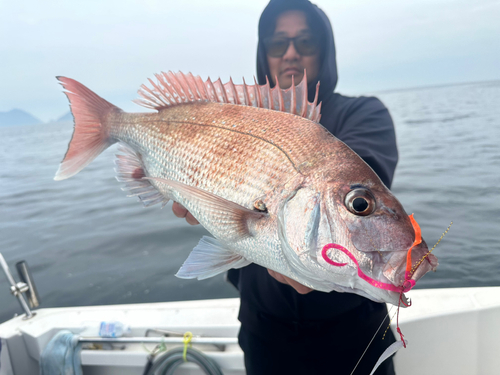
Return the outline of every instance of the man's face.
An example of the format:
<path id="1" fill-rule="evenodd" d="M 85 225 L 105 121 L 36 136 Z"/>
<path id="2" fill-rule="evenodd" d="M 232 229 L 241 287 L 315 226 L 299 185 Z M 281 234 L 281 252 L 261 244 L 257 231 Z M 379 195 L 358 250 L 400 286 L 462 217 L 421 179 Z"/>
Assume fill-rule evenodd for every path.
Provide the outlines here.
<path id="1" fill-rule="evenodd" d="M 284 55 L 280 57 L 272 57 L 267 54 L 267 59 L 271 77 L 269 77 L 275 85 L 277 76 L 281 88 L 284 89 L 291 87 L 292 81 L 292 76 L 294 76 L 294 81 L 296 85 L 301 82 L 304 74 L 304 68 L 307 72 L 308 83 L 316 81 L 319 73 L 320 63 L 318 50 L 314 55 L 304 56 L 298 53 L 295 47 L 294 43 L 290 42 Z M 276 28 L 273 37 L 296 38 L 294 37 L 311 35 L 312 33 L 307 23 L 305 14 L 301 11 L 296 10 L 292 10 L 283 13 L 277 17 Z"/>

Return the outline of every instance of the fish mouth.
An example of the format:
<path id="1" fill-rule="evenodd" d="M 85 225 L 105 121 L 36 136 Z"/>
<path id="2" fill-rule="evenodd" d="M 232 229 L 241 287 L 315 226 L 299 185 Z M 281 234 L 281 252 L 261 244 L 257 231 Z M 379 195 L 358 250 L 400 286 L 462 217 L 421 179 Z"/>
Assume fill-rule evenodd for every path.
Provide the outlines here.
<path id="1" fill-rule="evenodd" d="M 420 263 L 414 266 L 414 270 L 411 276 L 411 280 L 417 281 L 418 280 L 427 273 L 431 271 L 436 271 L 436 269 L 438 265 L 438 260 L 436 256 L 432 254 L 428 253 L 422 260 Z"/>
<path id="2" fill-rule="evenodd" d="M 414 286 L 416 281 L 411 276 L 417 277 L 421 274 L 425 274 L 429 270 L 423 269 L 417 273 L 412 274 L 406 272 L 407 254 L 414 255 L 406 251 L 388 252 L 385 254 L 378 252 L 365 253 L 364 261 L 360 264 L 355 256 L 347 249 L 342 245 L 331 243 L 324 246 L 321 255 L 325 262 L 336 267 L 343 267 L 349 264 L 338 259 L 333 260 L 328 255 L 328 251 L 335 249 L 346 255 L 356 266 L 359 279 L 355 282 L 349 285 L 350 291 L 368 298 L 376 302 L 384 302 L 398 305 L 402 302 L 404 306 L 408 306 L 408 300 L 404 294 Z M 414 253 L 419 254 L 423 249 L 427 250 L 426 255 L 430 255 L 425 244 L 412 247 L 417 249 Z M 415 264 L 415 272 L 424 263 L 421 261 Z M 366 274 L 363 268 L 367 269 Z M 393 264 L 398 265 L 393 268 Z M 381 267 L 382 263 L 386 266 Z"/>
<path id="3" fill-rule="evenodd" d="M 427 273 L 431 271 L 435 271 L 438 264 L 437 257 L 430 253 L 425 241 L 422 241 L 421 243 L 413 248 L 411 254 L 411 261 L 408 257 L 408 251 L 402 251 L 394 252 L 383 270 L 383 277 L 391 282 L 393 285 L 402 287 L 405 292 L 409 290 L 417 281 Z M 412 285 L 408 285 L 409 281 Z"/>
<path id="4" fill-rule="evenodd" d="M 425 242 L 423 240 L 420 244 L 413 247 L 411 252 L 405 251 L 394 251 L 387 254 L 378 253 L 380 258 L 374 253 L 370 254 L 372 257 L 371 261 L 372 265 L 381 262 L 386 264 L 383 268 L 371 273 L 371 277 L 363 277 L 370 285 L 370 289 L 371 299 L 378 302 L 384 302 L 405 307 L 409 305 L 409 300 L 404 294 L 413 288 L 418 280 L 430 271 L 435 271 L 438 264 L 437 257 L 431 254 Z"/>

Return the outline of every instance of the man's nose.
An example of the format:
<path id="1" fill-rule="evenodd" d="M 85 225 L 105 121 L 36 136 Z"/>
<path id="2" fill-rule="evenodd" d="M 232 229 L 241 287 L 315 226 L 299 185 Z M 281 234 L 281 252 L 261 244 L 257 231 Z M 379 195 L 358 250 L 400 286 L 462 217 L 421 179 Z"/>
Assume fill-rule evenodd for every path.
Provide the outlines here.
<path id="1" fill-rule="evenodd" d="M 283 59 L 288 60 L 295 60 L 301 57 L 300 56 L 300 55 L 295 48 L 294 42 L 291 39 L 288 46 L 288 47 L 284 55 L 283 54 Z"/>

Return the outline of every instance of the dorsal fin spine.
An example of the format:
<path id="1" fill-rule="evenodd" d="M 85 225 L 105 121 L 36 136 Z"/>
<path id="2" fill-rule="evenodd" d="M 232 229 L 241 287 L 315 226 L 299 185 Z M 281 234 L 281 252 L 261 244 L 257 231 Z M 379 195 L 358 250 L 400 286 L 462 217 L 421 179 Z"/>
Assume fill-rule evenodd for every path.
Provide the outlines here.
<path id="1" fill-rule="evenodd" d="M 246 85 L 244 77 L 243 78 L 243 87 L 244 101 L 246 102 L 243 104 L 248 106 L 251 105 L 249 98 L 248 92 L 247 89 L 247 85 Z"/>
<path id="2" fill-rule="evenodd" d="M 155 84 L 153 80 L 149 79 L 148 79 L 149 81 L 158 92 L 158 96 L 157 97 L 167 106 L 171 104 L 169 100 L 165 95 L 163 90 L 156 84 Z"/>
<path id="3" fill-rule="evenodd" d="M 300 114 L 302 117 L 306 117 L 307 115 L 308 106 L 307 87 L 306 90 L 306 94 L 304 95 L 302 95 L 302 99 L 301 108 L 302 110 Z M 307 82 L 307 73 L 305 68 L 304 71 L 304 75 L 303 79 L 301 83 L 302 84 L 305 82 Z"/>
<path id="4" fill-rule="evenodd" d="M 225 103 L 229 103 L 228 96 L 227 98 L 226 90 L 223 84 L 222 83 L 221 79 L 219 78 L 216 82 L 217 85 L 219 86 L 222 98 L 222 102 Z"/>
<path id="5" fill-rule="evenodd" d="M 268 109 L 272 109 L 272 98 L 269 81 L 268 77 L 266 75 L 266 83 L 264 87 L 262 88 L 265 90 L 265 94 L 267 94 L 263 97 L 267 97 L 268 107 Z"/>
<path id="6" fill-rule="evenodd" d="M 189 77 L 184 74 L 182 74 L 182 78 L 181 83 L 182 84 L 185 91 L 188 95 L 188 101 L 194 101 L 198 99 L 197 96 L 196 91 L 193 91 L 189 81 Z"/>
<path id="7" fill-rule="evenodd" d="M 187 82 L 185 75 L 181 72 L 178 73 L 180 73 L 177 78 L 178 78 L 178 81 L 181 86 L 184 93 L 186 97 L 185 102 L 193 101 L 195 100 L 194 95 L 191 91 Z"/>
<path id="8" fill-rule="evenodd" d="M 238 96 L 236 92 L 236 89 L 233 82 L 231 77 L 230 76 L 230 80 L 228 85 L 229 89 L 230 92 L 234 102 L 233 104 L 243 104 L 238 100 Z M 226 86 L 225 84 L 224 87 Z"/>
<path id="9" fill-rule="evenodd" d="M 142 95 L 141 95 L 144 99 L 149 100 L 155 103 L 159 106 L 162 105 L 162 104 L 157 97 L 147 86 L 143 85 L 141 85 L 141 89 L 143 89 Z"/>
<path id="10" fill-rule="evenodd" d="M 211 80 L 207 80 L 205 85 L 209 87 L 209 100 L 212 100 L 216 102 L 219 102 L 219 100 L 216 94 L 216 91 L 214 86 Z"/>
<path id="11" fill-rule="evenodd" d="M 257 100 L 257 106 L 259 107 L 263 107 L 263 106 L 260 89 L 258 84 L 257 84 L 255 76 L 254 77 L 254 81 L 255 85 L 254 86 L 254 90 L 256 94 Z"/>
<path id="12" fill-rule="evenodd" d="M 201 98 L 199 94 L 198 90 L 194 81 L 194 76 L 193 78 L 192 73 L 189 72 L 186 76 L 185 74 L 185 79 L 188 87 L 193 96 L 195 101 L 200 100 Z"/>
<path id="13" fill-rule="evenodd" d="M 276 76 L 276 83 L 272 90 L 267 76 L 265 85 L 258 85 L 254 77 L 254 85 L 247 85 L 243 78 L 243 84 L 235 85 L 231 77 L 228 83 L 223 84 L 220 78 L 214 82 L 209 79 L 204 81 L 198 76 L 192 74 L 174 73 L 169 71 L 156 74 L 157 82 L 150 80 L 152 88 L 142 85 L 139 91 L 140 99 L 134 101 L 148 108 L 159 110 L 177 104 L 201 101 L 208 101 L 241 105 L 252 106 L 296 114 L 316 122 L 320 120 L 321 103 L 318 104 L 319 82 L 316 86 L 316 93 L 313 103 L 308 102 L 307 79 L 306 70 L 303 78 L 299 84 L 295 86 L 295 77 L 292 76 L 292 86 L 285 90 L 280 88 Z"/>
<path id="14" fill-rule="evenodd" d="M 184 92 L 185 98 L 186 96 L 185 102 L 194 101 L 194 96 L 191 92 L 185 78 L 184 74 L 182 72 L 178 72 L 180 73 L 177 77 L 179 83 L 182 88 L 182 91 Z"/>
<path id="15" fill-rule="evenodd" d="M 145 96 L 142 90 L 142 84 L 141 87 L 139 91 L 138 91 L 140 98 L 135 99 L 132 101 L 139 105 L 146 107 L 146 108 L 155 109 L 154 105 L 153 105 L 151 100 L 146 97 Z"/>
<path id="16" fill-rule="evenodd" d="M 282 90 L 278 89 L 279 90 L 272 90 L 274 91 L 272 92 L 277 91 L 278 101 L 278 106 L 277 110 L 282 111 L 284 111 L 285 110 L 284 103 L 283 99 Z M 278 79 L 276 75 L 275 80 L 276 83 L 275 88 L 279 88 L 278 83 Z"/>
<path id="17" fill-rule="evenodd" d="M 176 76 L 170 71 L 167 74 L 170 83 L 171 83 L 174 90 L 174 98 L 176 94 L 177 95 L 179 104 L 180 103 L 182 103 L 186 102 L 186 96 L 182 87 Z"/>
<path id="18" fill-rule="evenodd" d="M 315 116 L 313 121 L 317 122 L 319 123 L 321 116 L 321 109 L 322 103 L 318 103 L 320 104 L 316 107 L 315 112 Z"/>
<path id="19" fill-rule="evenodd" d="M 294 76 L 292 76 L 291 95 L 291 105 L 290 110 L 292 114 L 296 114 L 297 113 L 296 104 L 296 89 L 294 80 Z"/>
<path id="20" fill-rule="evenodd" d="M 195 76 L 194 78 L 196 82 L 198 88 L 199 88 L 202 99 L 207 100 L 209 96 L 207 92 L 206 87 L 203 82 L 200 76 Z"/>
<path id="21" fill-rule="evenodd" d="M 316 107 L 318 97 L 319 89 L 319 81 L 318 84 L 316 86 L 316 92 L 313 104 L 312 103 L 311 110 L 310 118 L 313 122 L 314 121 L 315 115 L 314 111 Z"/>
<path id="22" fill-rule="evenodd" d="M 221 86 L 220 77 L 217 81 L 213 82 L 214 92 L 214 93 L 217 98 L 218 102 L 223 103 L 224 103 L 224 94 L 221 88 Z"/>
<path id="23" fill-rule="evenodd" d="M 131 101 L 137 104 L 146 108 L 153 109 L 153 110 L 157 109 L 157 108 L 149 103 L 151 102 L 144 99 L 140 98 L 136 99 L 134 99 Z"/>
<path id="24" fill-rule="evenodd" d="M 156 74 L 155 76 L 159 81 L 162 86 L 166 92 L 165 94 L 169 100 L 172 104 L 173 105 L 177 103 L 178 103 L 171 89 L 170 90 L 170 85 L 165 81 L 166 73 L 162 72 L 161 74 Z"/>
<path id="25" fill-rule="evenodd" d="M 195 98 L 195 100 L 200 100 L 201 98 L 201 96 L 197 87 L 194 77 L 191 72 L 189 72 L 186 77 L 188 85 Z"/>

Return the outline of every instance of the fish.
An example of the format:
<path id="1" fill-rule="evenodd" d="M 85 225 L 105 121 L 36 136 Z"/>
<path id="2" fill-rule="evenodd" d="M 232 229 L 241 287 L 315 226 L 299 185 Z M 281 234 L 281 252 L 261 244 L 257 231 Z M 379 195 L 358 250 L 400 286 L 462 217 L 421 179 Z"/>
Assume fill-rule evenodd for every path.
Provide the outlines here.
<path id="1" fill-rule="evenodd" d="M 407 299 L 405 295 L 423 275 L 437 267 L 438 261 L 420 237 L 420 230 L 415 220 L 405 212 L 401 204 L 370 167 L 353 151 L 320 124 L 321 105 L 318 101 L 318 83 L 314 102 L 308 102 L 306 77 L 286 90 L 265 85 L 215 81 L 197 76 L 169 71 L 157 74 L 139 89 L 136 103 L 155 112 L 126 113 L 72 78 L 57 77 L 69 101 L 74 120 L 74 133 L 54 179 L 61 180 L 74 176 L 111 145 L 119 143 L 116 165 L 116 179 L 124 184 L 123 189 L 147 206 L 175 201 L 183 204 L 213 237 L 204 236 L 190 253 L 176 275 L 182 278 L 206 279 L 231 269 L 254 263 L 275 271 L 315 290 L 354 293 L 378 302 L 397 304 Z"/>

